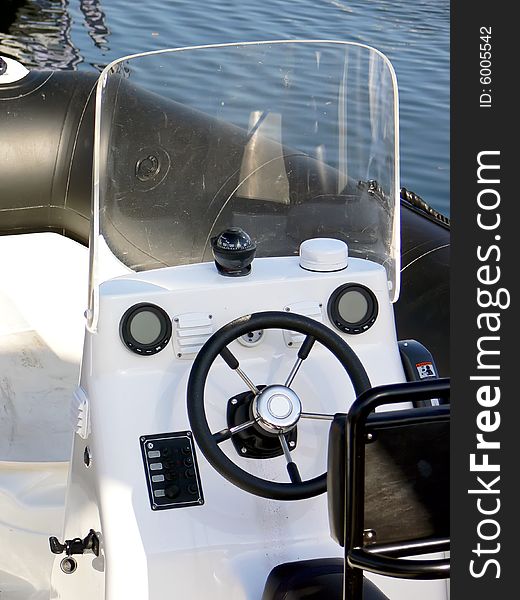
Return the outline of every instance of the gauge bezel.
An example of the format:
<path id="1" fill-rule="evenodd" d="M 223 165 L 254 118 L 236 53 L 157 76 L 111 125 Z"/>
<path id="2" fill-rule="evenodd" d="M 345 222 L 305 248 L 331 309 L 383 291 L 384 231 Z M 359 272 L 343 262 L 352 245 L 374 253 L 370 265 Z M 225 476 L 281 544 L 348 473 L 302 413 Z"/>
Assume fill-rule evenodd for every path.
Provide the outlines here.
<path id="1" fill-rule="evenodd" d="M 369 329 L 376 321 L 378 314 L 378 303 L 375 294 L 367 287 L 358 283 L 346 283 L 334 290 L 329 299 L 327 307 L 328 317 L 335 327 L 344 333 L 355 335 L 363 333 Z M 359 320 L 355 322 L 348 322 L 340 313 L 339 308 L 339 304 L 342 298 L 351 291 L 355 291 L 361 294 L 367 302 L 367 310 L 364 316 Z"/>
<path id="2" fill-rule="evenodd" d="M 154 304 L 148 303 L 139 303 L 130 307 L 123 315 L 120 322 L 120 336 L 123 343 L 129 350 L 141 356 L 148 356 L 156 354 L 165 348 L 168 344 L 172 335 L 172 323 L 170 318 L 166 312 L 160 307 Z M 136 315 L 146 311 L 152 313 L 159 319 L 160 327 L 160 333 L 154 342 L 149 344 L 144 344 L 135 339 L 131 333 L 131 324 Z"/>

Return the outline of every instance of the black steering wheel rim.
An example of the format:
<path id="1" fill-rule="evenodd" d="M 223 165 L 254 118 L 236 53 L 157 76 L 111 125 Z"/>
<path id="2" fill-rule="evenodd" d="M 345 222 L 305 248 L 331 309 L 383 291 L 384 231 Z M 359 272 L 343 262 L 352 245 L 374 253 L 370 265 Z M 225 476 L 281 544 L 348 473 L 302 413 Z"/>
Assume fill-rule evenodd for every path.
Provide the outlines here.
<path id="1" fill-rule="evenodd" d="M 236 465 L 218 446 L 208 425 L 204 405 L 204 392 L 209 371 L 216 358 L 229 343 L 251 331 L 266 329 L 285 329 L 312 336 L 330 351 L 341 363 L 352 383 L 356 397 L 371 387 L 368 376 L 360 360 L 347 343 L 337 334 L 321 323 L 302 315 L 278 311 L 269 311 L 243 316 L 229 323 L 212 335 L 196 356 L 189 377 L 187 389 L 187 407 L 190 424 L 197 443 L 208 462 L 226 479 L 243 490 L 261 497 L 278 500 L 298 500 L 312 497 L 326 492 L 326 473 L 300 483 L 288 483 L 268 481 L 251 474 Z"/>

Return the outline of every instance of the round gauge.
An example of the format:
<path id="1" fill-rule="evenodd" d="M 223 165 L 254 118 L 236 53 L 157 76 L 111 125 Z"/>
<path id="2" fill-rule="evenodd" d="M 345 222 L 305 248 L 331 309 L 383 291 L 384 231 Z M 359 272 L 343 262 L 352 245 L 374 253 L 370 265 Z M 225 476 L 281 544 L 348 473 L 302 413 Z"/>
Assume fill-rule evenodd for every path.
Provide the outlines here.
<path id="1" fill-rule="evenodd" d="M 145 303 L 141 303 L 133 306 L 126 311 L 123 316 L 120 323 L 120 335 L 123 342 L 127 348 L 139 355 L 153 355 L 165 348 L 171 338 L 172 330 L 172 326 L 170 318 L 164 310 L 156 305 Z"/>
<path id="2" fill-rule="evenodd" d="M 377 300 L 373 292 L 368 288 L 360 284 L 349 283 L 341 286 L 334 291 L 331 296 L 328 303 L 328 314 L 331 321 L 337 328 L 343 332 L 350 334 L 357 334 L 362 333 L 370 328 L 376 320 L 378 312 L 378 305 Z"/>

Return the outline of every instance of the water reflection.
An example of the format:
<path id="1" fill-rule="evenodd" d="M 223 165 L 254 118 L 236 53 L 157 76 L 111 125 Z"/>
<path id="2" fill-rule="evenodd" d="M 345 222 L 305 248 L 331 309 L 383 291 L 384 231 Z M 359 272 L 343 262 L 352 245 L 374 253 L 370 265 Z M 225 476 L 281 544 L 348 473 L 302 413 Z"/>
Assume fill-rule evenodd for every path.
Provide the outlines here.
<path id="1" fill-rule="evenodd" d="M 0 0 L 0 53 L 14 57 L 30 68 L 101 70 L 109 62 L 127 54 L 170 47 L 234 41 L 250 41 L 266 39 L 337 39 L 361 42 L 382 50 L 392 61 L 398 74 L 401 103 L 401 159 L 403 184 L 428 200 L 436 208 L 449 213 L 449 0 L 301 0 L 290 2 L 283 0 L 142 0 L 136 2 L 125 0 Z"/>
<path id="2" fill-rule="evenodd" d="M 8 7 L 3 12 L 0 24 L 0 53 L 15 58 L 28 67 L 34 67 L 54 69 L 75 69 L 84 59 L 72 40 L 72 19 L 70 15 L 69 0 L 32 0 L 24 2 L 20 0 L 8 0 Z M 105 14 L 101 7 L 101 0 L 79 0 L 79 7 L 84 19 L 87 32 L 97 48 L 103 51 L 108 50 L 107 40 L 109 32 L 105 22 Z"/>
<path id="3" fill-rule="evenodd" d="M 108 51 L 107 38 L 109 34 L 109 30 L 106 25 L 105 20 L 105 15 L 102 9 L 101 10 L 100 0 L 80 0 L 80 9 L 85 18 L 85 23 L 90 37 L 97 48 L 104 51 Z"/>

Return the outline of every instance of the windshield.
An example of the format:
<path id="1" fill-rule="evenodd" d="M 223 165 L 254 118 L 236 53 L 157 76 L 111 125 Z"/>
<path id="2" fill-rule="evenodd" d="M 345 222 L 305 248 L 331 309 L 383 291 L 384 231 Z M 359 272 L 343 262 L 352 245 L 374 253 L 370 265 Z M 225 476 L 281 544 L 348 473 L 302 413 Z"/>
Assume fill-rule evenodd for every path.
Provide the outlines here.
<path id="1" fill-rule="evenodd" d="M 247 231 L 257 244 L 257 257 L 296 256 L 301 241 L 315 237 L 332 237 L 346 241 L 351 255 L 382 263 L 387 271 L 391 300 L 398 299 L 399 239 L 397 88 L 394 71 L 385 56 L 370 47 L 344 42 L 288 41 L 220 45 L 175 49 L 136 55 L 115 61 L 102 72 L 97 88 L 89 313 L 89 325 L 95 329 L 98 285 L 104 280 L 119 274 L 212 260 L 210 239 L 226 227 L 237 226 Z"/>

